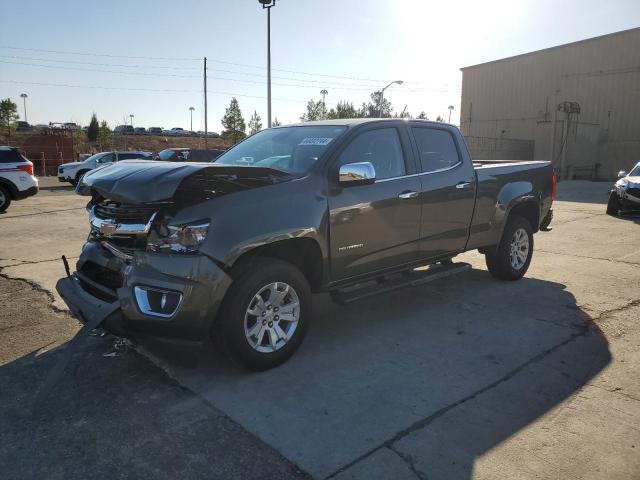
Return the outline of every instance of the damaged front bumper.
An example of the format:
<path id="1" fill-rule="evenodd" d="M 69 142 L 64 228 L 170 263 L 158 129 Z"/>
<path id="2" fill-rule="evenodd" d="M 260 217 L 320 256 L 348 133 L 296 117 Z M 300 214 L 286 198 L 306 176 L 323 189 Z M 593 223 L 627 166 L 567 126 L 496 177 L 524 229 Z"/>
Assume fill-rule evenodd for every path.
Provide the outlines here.
<path id="1" fill-rule="evenodd" d="M 58 281 L 57 290 L 74 315 L 86 324 L 100 316 L 104 320 L 102 326 L 107 330 L 117 335 L 126 337 L 153 336 L 194 340 L 204 340 L 208 338 L 216 314 L 231 283 L 231 279 L 222 268 L 205 255 L 173 255 L 135 252 L 129 261 L 119 258 L 97 241 L 86 242 L 76 266 L 77 270 L 71 275 Z"/>

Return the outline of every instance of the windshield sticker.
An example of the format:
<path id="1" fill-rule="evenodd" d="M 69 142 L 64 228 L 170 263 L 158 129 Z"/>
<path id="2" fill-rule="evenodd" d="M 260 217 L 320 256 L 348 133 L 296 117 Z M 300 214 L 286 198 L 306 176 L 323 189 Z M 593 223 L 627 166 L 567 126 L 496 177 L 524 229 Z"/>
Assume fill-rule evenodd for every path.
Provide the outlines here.
<path id="1" fill-rule="evenodd" d="M 305 138 L 298 144 L 300 145 L 315 146 L 325 146 L 329 144 L 333 139 L 334 138 L 322 137 L 307 137 L 309 138 Z"/>

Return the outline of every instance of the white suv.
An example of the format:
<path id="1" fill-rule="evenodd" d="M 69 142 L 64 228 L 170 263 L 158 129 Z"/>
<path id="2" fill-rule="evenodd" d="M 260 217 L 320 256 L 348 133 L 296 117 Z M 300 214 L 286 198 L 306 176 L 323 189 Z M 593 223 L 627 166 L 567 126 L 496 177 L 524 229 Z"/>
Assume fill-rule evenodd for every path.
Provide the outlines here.
<path id="1" fill-rule="evenodd" d="M 113 152 L 101 152 L 91 156 L 81 162 L 76 162 L 63 164 L 58 167 L 58 180 L 61 182 L 68 182 L 75 186 L 85 173 L 96 168 L 122 160 L 131 159 L 142 159 L 153 160 L 153 156 L 150 152 L 140 151 L 117 151 Z"/>
<path id="2" fill-rule="evenodd" d="M 0 212 L 4 212 L 9 206 L 12 200 L 20 200 L 36 194 L 38 191 L 38 180 L 33 174 L 33 163 L 20 154 L 16 147 L 0 146 Z"/>

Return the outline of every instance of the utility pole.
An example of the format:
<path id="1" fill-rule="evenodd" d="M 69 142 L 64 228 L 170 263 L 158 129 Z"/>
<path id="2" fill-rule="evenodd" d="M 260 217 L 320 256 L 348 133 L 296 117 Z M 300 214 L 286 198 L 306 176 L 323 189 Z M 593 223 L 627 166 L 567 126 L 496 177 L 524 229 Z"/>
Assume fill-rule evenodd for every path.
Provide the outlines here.
<path id="1" fill-rule="evenodd" d="M 26 98 L 29 96 L 25 93 L 21 93 L 19 97 L 23 98 L 24 116 L 24 121 L 27 122 L 27 117 L 26 102 Z"/>
<path id="2" fill-rule="evenodd" d="M 271 128 L 272 124 L 271 94 L 271 59 L 270 36 L 270 11 L 272 7 L 276 5 L 276 0 L 258 0 L 261 5 L 263 9 L 267 9 L 267 66 L 268 74 L 267 83 L 268 81 L 267 90 L 267 95 L 268 109 L 267 118 L 268 128 Z"/>
<path id="3" fill-rule="evenodd" d="M 451 115 L 452 111 L 454 108 L 454 106 L 453 105 L 449 105 L 448 108 L 449 110 L 449 114 L 448 123 L 451 123 Z"/>
<path id="4" fill-rule="evenodd" d="M 190 129 L 193 133 L 193 111 L 196 109 L 192 106 L 189 107 L 190 113 Z"/>
<path id="5" fill-rule="evenodd" d="M 322 115 L 322 119 L 326 119 L 326 108 L 325 97 L 328 93 L 329 92 L 325 89 L 324 89 L 320 92 L 322 96 L 322 106 L 323 110 Z"/>
<path id="6" fill-rule="evenodd" d="M 205 136 L 204 140 L 205 148 L 206 150 L 207 148 L 208 127 L 207 118 L 207 65 L 207 59 L 208 58 L 204 57 L 204 120 Z"/>
<path id="7" fill-rule="evenodd" d="M 133 122 L 134 114 L 130 114 L 129 116 L 130 118 L 130 122 L 131 126 L 133 126 Z"/>

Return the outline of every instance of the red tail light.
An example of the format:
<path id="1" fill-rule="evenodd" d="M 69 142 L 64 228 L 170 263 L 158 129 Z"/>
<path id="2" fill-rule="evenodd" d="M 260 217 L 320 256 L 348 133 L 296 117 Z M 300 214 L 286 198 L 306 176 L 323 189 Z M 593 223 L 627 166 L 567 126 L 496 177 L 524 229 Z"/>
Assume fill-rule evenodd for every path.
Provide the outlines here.
<path id="1" fill-rule="evenodd" d="M 27 165 L 22 165 L 18 166 L 18 169 L 26 172 L 30 175 L 33 175 L 33 165 L 31 164 L 25 164 Z"/>
<path id="2" fill-rule="evenodd" d="M 555 173 L 554 172 L 552 179 L 552 200 L 554 200 L 555 202 L 557 195 L 557 177 Z"/>

